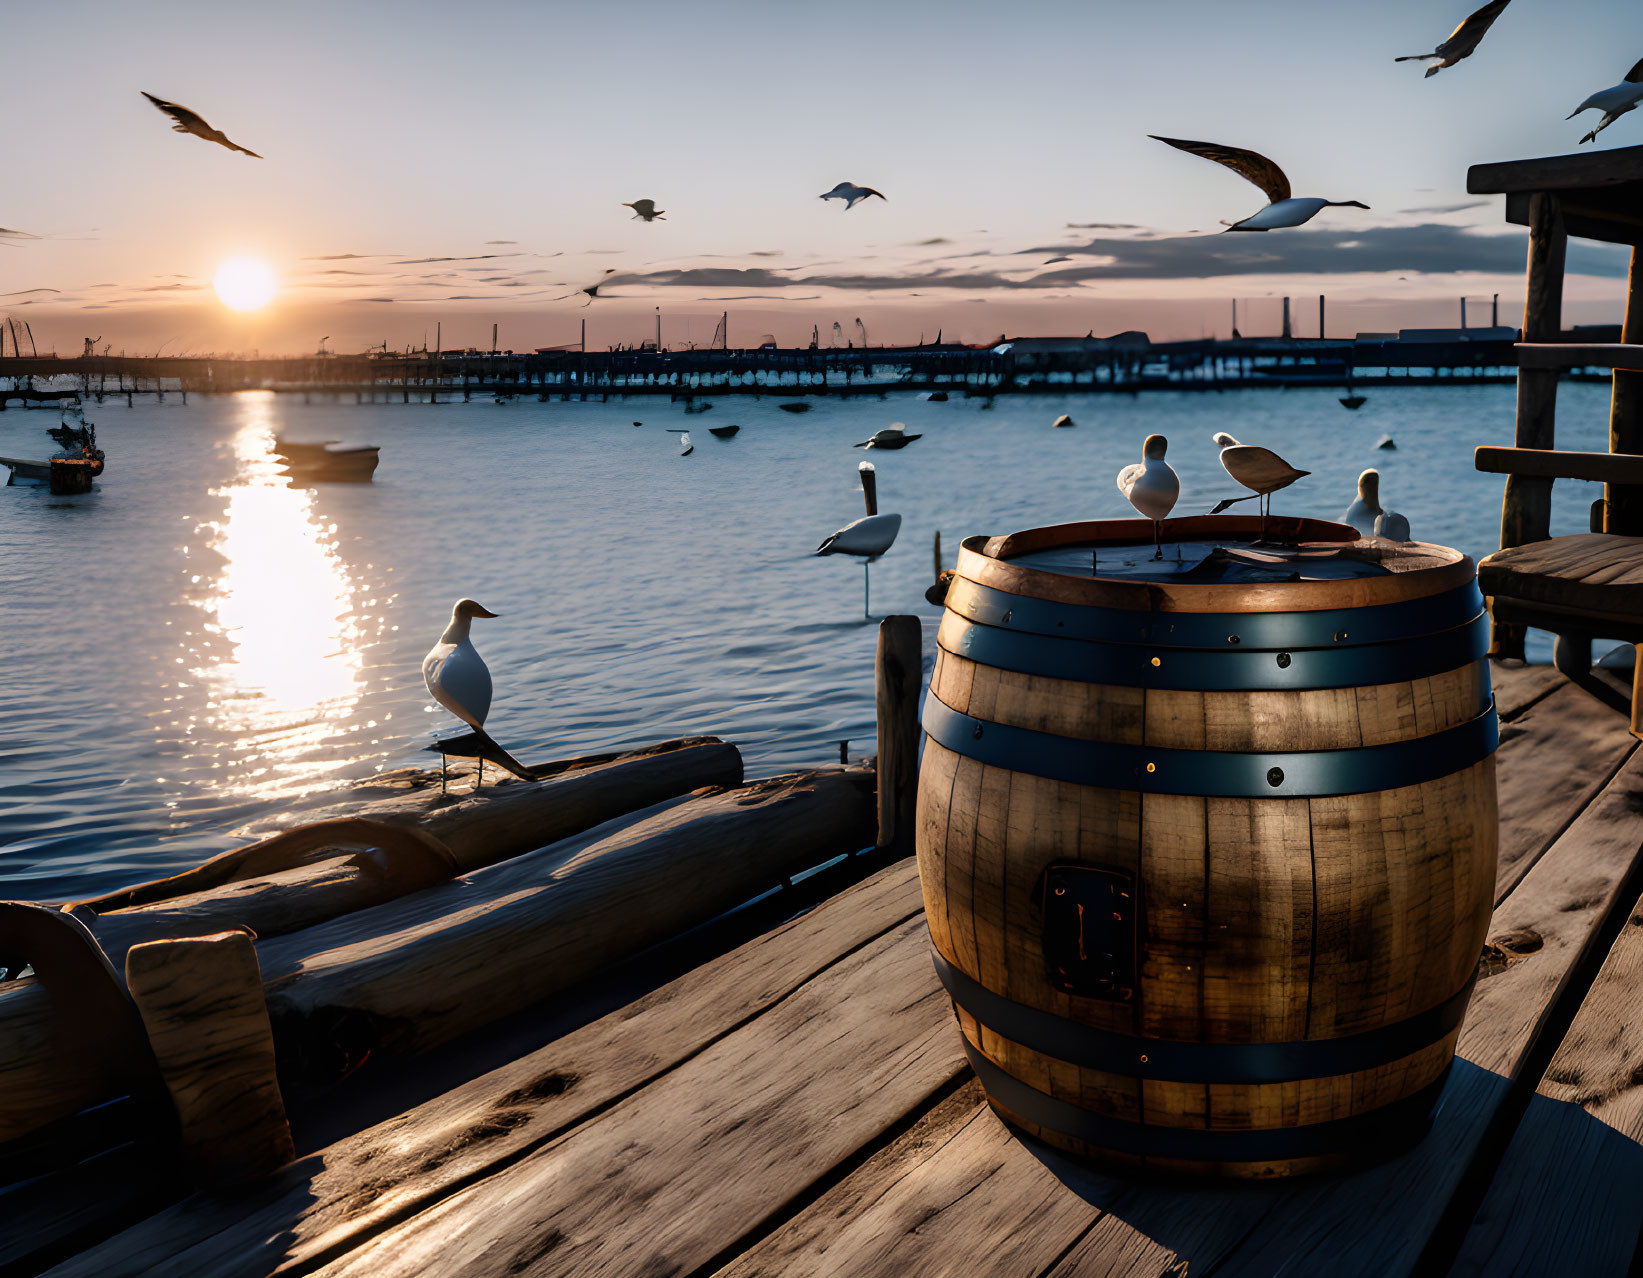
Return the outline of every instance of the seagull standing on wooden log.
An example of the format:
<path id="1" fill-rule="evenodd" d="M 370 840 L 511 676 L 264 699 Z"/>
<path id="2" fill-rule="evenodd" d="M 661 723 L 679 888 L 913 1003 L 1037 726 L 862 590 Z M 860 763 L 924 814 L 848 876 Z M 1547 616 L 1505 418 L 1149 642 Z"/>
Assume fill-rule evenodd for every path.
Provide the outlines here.
<path id="1" fill-rule="evenodd" d="M 863 461 L 857 466 L 868 515 L 839 529 L 825 539 L 815 551 L 815 555 L 845 554 L 862 558 L 864 570 L 864 613 L 870 618 L 870 563 L 889 549 L 898 535 L 902 516 L 898 513 L 879 514 L 877 506 L 876 493 L 876 469 L 871 462 Z"/>
<path id="2" fill-rule="evenodd" d="M 1357 200 L 1336 201 L 1315 197 L 1292 197 L 1290 181 L 1276 163 L 1253 151 L 1212 143 L 1148 135 L 1158 141 L 1225 166 L 1260 188 L 1268 196 L 1269 204 L 1258 212 L 1237 222 L 1223 223 L 1229 231 L 1265 231 L 1299 226 L 1309 221 L 1325 207 L 1354 207 L 1366 210 L 1370 207 Z"/>
<path id="3" fill-rule="evenodd" d="M 1567 118 L 1571 119 L 1589 109 L 1598 109 L 1605 112 L 1599 124 L 1581 139 L 1581 144 L 1594 141 L 1597 135 L 1621 116 L 1636 108 L 1643 99 L 1643 60 L 1639 60 L 1626 75 L 1621 83 L 1591 95 Z"/>
<path id="4" fill-rule="evenodd" d="M 1511 0 L 1491 0 L 1464 19 L 1445 40 L 1437 45 L 1433 53 L 1398 57 L 1393 61 L 1435 61 L 1436 65 L 1426 68 L 1425 79 L 1443 69 L 1452 66 L 1471 55 L 1492 25 Z"/>
<path id="5" fill-rule="evenodd" d="M 839 183 L 830 191 L 819 196 L 823 200 L 837 199 L 845 201 L 847 211 L 857 203 L 870 197 L 876 197 L 887 201 L 885 196 L 878 190 L 844 181 Z"/>
<path id="6" fill-rule="evenodd" d="M 140 91 L 154 106 L 174 120 L 173 131 L 193 135 L 218 144 L 228 149 L 261 159 L 260 155 L 231 141 L 225 133 L 212 127 L 197 113 L 178 104 L 164 100 L 144 91 Z"/>
<path id="7" fill-rule="evenodd" d="M 1143 449 L 1143 461 L 1123 468 L 1117 475 L 1117 488 L 1143 516 L 1155 523 L 1155 560 L 1162 560 L 1161 539 L 1161 523 L 1171 512 L 1178 498 L 1180 486 L 1178 477 L 1166 460 L 1167 439 L 1158 433 L 1146 437 Z"/>
<path id="8" fill-rule="evenodd" d="M 1270 515 L 1270 495 L 1312 472 L 1296 469 L 1271 450 L 1259 446 L 1242 444 L 1228 433 L 1217 431 L 1212 440 L 1221 448 L 1220 459 L 1223 467 L 1232 478 L 1244 487 L 1249 488 L 1257 499 L 1265 498 L 1261 511 L 1262 526 L 1261 535 L 1265 537 L 1265 521 Z M 1218 513 L 1231 505 L 1250 498 L 1224 499 L 1210 513 Z"/>
<path id="9" fill-rule="evenodd" d="M 471 599 L 462 598 L 454 606 L 449 624 L 425 657 L 422 668 L 428 690 L 438 703 L 471 727 L 482 737 L 488 737 L 483 727 L 492 699 L 492 679 L 486 664 L 475 648 L 470 637 L 471 621 L 476 618 L 494 618 L 498 615 Z M 482 784 L 484 759 L 480 757 L 478 784 Z"/>
<path id="10" fill-rule="evenodd" d="M 623 206 L 635 209 L 634 217 L 649 222 L 660 219 L 665 221 L 665 210 L 656 209 L 654 200 L 646 198 L 629 203 L 624 202 Z"/>

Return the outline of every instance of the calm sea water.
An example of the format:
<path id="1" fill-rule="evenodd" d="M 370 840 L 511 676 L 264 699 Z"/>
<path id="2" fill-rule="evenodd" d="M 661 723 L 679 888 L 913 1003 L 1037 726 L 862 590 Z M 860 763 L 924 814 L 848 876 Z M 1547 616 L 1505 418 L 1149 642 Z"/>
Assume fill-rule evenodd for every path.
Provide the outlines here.
<path id="1" fill-rule="evenodd" d="M 696 733 L 717 733 L 740 744 L 752 775 L 835 759 L 840 738 L 871 750 L 875 624 L 863 618 L 863 569 L 855 560 L 810 557 L 824 535 L 863 513 L 855 466 L 866 456 L 877 464 L 881 509 L 904 514 L 899 542 L 872 569 L 872 612 L 923 615 L 929 648 L 938 610 L 923 602 L 938 528 L 951 563 L 961 536 L 1130 512 L 1113 481 L 1149 432 L 1166 433 L 1184 487 L 1178 513 L 1202 512 L 1233 490 L 1209 438 L 1216 429 L 1273 446 L 1314 475 L 1278 497 L 1278 512 L 1338 517 L 1365 465 L 1381 468 L 1383 503 L 1408 515 L 1415 536 L 1481 555 L 1495 548 L 1501 481 L 1472 471 L 1472 447 L 1512 437 L 1513 387 L 1376 389 L 1358 414 L 1338 407 L 1335 390 L 1001 398 L 932 404 L 909 397 L 815 400 L 808 414 L 788 415 L 772 399 L 724 397 L 704 416 L 652 397 L 618 403 L 318 404 L 266 393 L 90 408 L 110 465 L 93 494 L 56 499 L 40 486 L 0 488 L 0 896 L 45 899 L 87 894 L 177 869 L 237 843 L 232 831 L 254 818 L 387 768 L 430 762 L 422 747 L 454 722 L 429 702 L 419 668 L 457 596 L 470 595 L 503 615 L 474 629 L 497 684 L 490 729 L 522 758 L 539 760 Z M 382 460 L 373 484 L 292 488 L 268 456 L 274 435 L 380 443 Z M 1602 449 L 1606 438 L 1607 389 L 1584 384 L 1563 389 L 1559 444 Z M 0 454 L 41 455 L 55 411 L 0 414 Z M 1557 531 L 1582 531 L 1596 486 L 1560 482 L 1553 508 Z M 925 437 L 898 453 L 850 448 L 895 419 Z M 691 429 L 696 452 L 683 458 L 671 426 Z M 735 422 L 741 434 L 721 442 L 705 428 Z M 1050 428 L 1067 411 L 1076 429 Z"/>

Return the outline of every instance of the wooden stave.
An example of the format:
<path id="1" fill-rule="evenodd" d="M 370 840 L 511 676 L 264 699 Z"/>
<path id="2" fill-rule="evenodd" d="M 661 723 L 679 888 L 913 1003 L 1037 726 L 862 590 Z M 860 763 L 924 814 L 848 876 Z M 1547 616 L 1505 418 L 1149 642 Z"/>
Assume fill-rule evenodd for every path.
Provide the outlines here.
<path id="1" fill-rule="evenodd" d="M 1487 662 L 1480 660 L 1407 684 L 1361 688 L 1249 693 L 1182 692 L 1085 684 L 994 670 L 967 660 L 939 645 L 930 693 L 944 704 L 982 718 L 1083 739 L 1159 745 L 1170 739 L 1162 730 L 1191 723 L 1194 716 L 1182 713 L 1182 703 L 1198 705 L 1201 736 L 1171 741 L 1187 748 L 1247 750 L 1275 749 L 1281 741 L 1294 749 L 1294 717 L 1274 713 L 1275 708 L 1301 706 L 1300 720 L 1311 729 L 1304 749 L 1346 748 L 1354 744 L 1343 724 L 1329 737 L 1329 718 L 1347 703 L 1361 703 L 1353 724 L 1361 741 L 1396 742 L 1442 729 L 1487 699 Z M 1058 1015 L 1068 1015 L 1076 998 L 1053 989 L 1043 978 L 1042 936 L 1013 918 L 1010 927 L 978 928 L 975 923 L 976 873 L 973 854 L 968 904 L 971 916 L 967 927 L 950 909 L 950 838 L 997 850 L 996 860 L 1007 862 L 1007 831 L 1013 815 L 1006 810 L 1003 822 L 985 810 L 988 797 L 1009 806 L 1018 786 L 1060 787 L 1053 809 L 1062 810 L 1073 791 L 1091 791 L 1126 819 L 1125 808 L 1168 803 L 1177 796 L 1144 795 L 1051 782 L 975 763 L 926 739 L 926 773 L 921 773 L 918 854 L 933 942 L 944 957 L 976 980 L 1011 948 L 1018 962 L 1003 965 L 1005 993 Z M 1459 897 L 1473 903 L 1470 911 L 1452 919 L 1442 972 L 1448 989 L 1426 982 L 1426 1005 L 1441 1001 L 1470 979 L 1487 927 L 1497 830 L 1494 814 L 1493 755 L 1453 775 L 1414 788 L 1446 782 L 1475 809 Z M 1312 1089 L 1355 1090 L 1354 1112 L 1371 1112 L 1427 1085 L 1448 1066 L 1458 1028 L 1402 1061 L 1351 1074 L 1307 1080 Z M 1324 1157 L 1240 1163 L 1150 1158 L 1142 1161 L 1171 1170 L 1242 1176 L 1294 1174 L 1351 1160 L 1350 1150 Z M 1007 1061 L 1027 1072 L 1080 1072 L 1079 1067 L 1014 1044 L 1013 1054 L 999 1034 L 980 1026 L 960 1008 L 959 1018 L 972 1045 L 1003 1069 Z M 1400 807 L 1404 795 L 1387 798 L 1251 799 L 1230 802 L 1305 805 L 1309 843 L 1314 803 L 1343 831 L 1353 830 L 1352 806 Z M 1217 1116 L 1273 1103 L 1272 1097 L 1295 1083 L 1217 1086 L 1220 1107 L 1207 1107 L 1203 1121 L 1212 1128 Z M 1027 877 L 1036 878 L 1043 866 L 1060 860 L 1123 864 L 1121 849 L 1074 846 L 1064 852 L 1044 851 Z M 1112 1153 L 1035 1125 L 989 1097 L 1006 1119 L 1075 1154 L 1098 1157 Z M 1124 1006 L 1079 998 L 1080 1020 L 1122 1031 Z M 1140 876 L 1142 853 L 1138 829 L 1132 866 L 1146 900 L 1152 893 Z M 973 795 L 974 812 L 955 809 L 951 799 L 957 788 Z M 1362 1090 L 1366 1078 L 1398 1077 L 1400 1070 L 1404 1082 Z M 1448 573 L 1422 572 L 1408 577 L 1443 578 L 1440 589 L 1456 588 Z M 1135 1079 L 1133 1084 L 1166 1094 L 1175 1085 Z M 1157 942 L 1149 909 L 1143 952 Z M 1007 872 L 1019 893 L 1025 885 L 1018 867 Z M 1444 798 L 1422 795 L 1434 802 L 1441 830 Z M 1112 597 L 1070 601 L 1114 606 Z M 1470 562 L 1456 555 L 1453 566 L 1470 574 Z M 1384 1024 L 1400 1018 L 1389 1008 L 1379 1021 Z M 1441 889 L 1446 875 L 1438 872 L 1431 886 Z M 1250 713 L 1253 703 L 1264 703 L 1264 713 Z M 1200 806 L 1229 800 L 1188 800 Z M 1365 738 L 1363 710 L 1371 711 Z M 976 538 L 965 546 L 976 558 Z M 974 958 L 968 961 L 959 955 L 966 947 Z M 984 939 L 979 933 L 990 930 L 1000 934 Z M 1211 722 L 1218 724 L 1219 734 L 1207 731 Z M 1312 996 L 1312 976 L 1308 977 L 1308 1003 Z"/>

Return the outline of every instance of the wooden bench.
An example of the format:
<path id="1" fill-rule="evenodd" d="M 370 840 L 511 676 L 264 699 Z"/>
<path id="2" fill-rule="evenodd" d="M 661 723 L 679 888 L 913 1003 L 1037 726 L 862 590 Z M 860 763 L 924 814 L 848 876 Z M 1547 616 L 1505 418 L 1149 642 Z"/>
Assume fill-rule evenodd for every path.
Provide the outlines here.
<path id="1" fill-rule="evenodd" d="M 1529 235 L 1525 313 L 1520 355 L 1515 446 L 1478 448 L 1476 469 L 1508 476 L 1503 500 L 1500 551 L 1479 563 L 1479 586 L 1492 603 L 1494 656 L 1523 657 L 1524 629 L 1530 625 L 1556 634 L 1555 665 L 1573 681 L 1609 701 L 1618 694 L 1591 670 L 1591 644 L 1597 636 L 1643 645 L 1643 257 L 1643 222 L 1634 215 L 1643 191 L 1643 147 L 1472 167 L 1468 180 L 1469 193 L 1505 193 L 1508 221 L 1528 225 Z M 1622 344 L 1599 345 L 1562 342 L 1561 308 L 1567 239 L 1569 234 L 1633 246 Z M 1608 453 L 1558 452 L 1554 446 L 1557 381 L 1561 371 L 1595 366 L 1614 370 Z M 1603 482 L 1605 496 L 1592 506 L 1589 534 L 1553 538 L 1550 534 L 1550 491 L 1557 477 Z M 1630 710 L 1632 734 L 1643 737 L 1643 700 L 1635 666 Z"/>

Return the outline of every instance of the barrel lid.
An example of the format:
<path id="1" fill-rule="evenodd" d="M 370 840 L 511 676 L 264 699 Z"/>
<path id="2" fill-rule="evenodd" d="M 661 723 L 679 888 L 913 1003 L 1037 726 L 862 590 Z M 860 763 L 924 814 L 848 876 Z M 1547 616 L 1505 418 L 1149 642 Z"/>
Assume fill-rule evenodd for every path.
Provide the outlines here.
<path id="1" fill-rule="evenodd" d="M 1153 559 L 1153 522 L 1141 519 L 1103 520 L 1030 529 L 1005 536 L 965 540 L 960 556 L 958 575 L 1010 593 L 1067 602 L 1156 611 L 1224 612 L 1289 611 L 1368 606 L 1437 594 L 1474 579 L 1473 561 L 1454 549 L 1420 542 L 1401 543 L 1361 538 L 1350 526 L 1326 521 L 1273 516 L 1263 522 L 1253 516 L 1195 516 L 1162 521 L 1163 560 Z"/>

